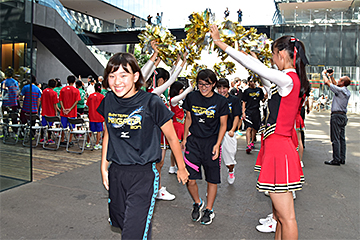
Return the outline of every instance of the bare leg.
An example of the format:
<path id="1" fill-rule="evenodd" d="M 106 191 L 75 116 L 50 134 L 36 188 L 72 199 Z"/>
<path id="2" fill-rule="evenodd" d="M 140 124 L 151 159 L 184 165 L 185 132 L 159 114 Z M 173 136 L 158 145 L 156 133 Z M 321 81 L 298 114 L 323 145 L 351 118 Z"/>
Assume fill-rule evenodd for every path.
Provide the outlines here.
<path id="1" fill-rule="evenodd" d="M 213 204 L 214 204 L 217 193 L 217 184 L 209 183 L 208 182 L 207 189 L 207 204 L 206 208 L 210 210 L 214 209 L 213 208 Z"/>
<path id="2" fill-rule="evenodd" d="M 299 147 L 299 151 L 298 151 L 300 159 L 300 161 L 302 161 L 304 148 L 303 149 L 303 145 L 301 137 L 301 131 L 296 131 L 297 133 Z"/>
<path id="3" fill-rule="evenodd" d="M 253 142 L 255 142 L 255 138 L 256 136 L 257 130 L 256 130 L 252 128 L 251 131 L 251 142 L 255 143 Z"/>
<path id="4" fill-rule="evenodd" d="M 100 141 L 101 136 L 101 132 L 97 132 L 96 137 L 96 145 L 98 145 Z"/>
<path id="5" fill-rule="evenodd" d="M 291 191 L 284 193 L 270 193 L 270 198 L 271 198 L 274 210 L 274 214 L 277 221 L 277 226 L 275 235 L 275 239 L 298 239 L 298 231 L 297 224 L 295 216 L 294 203 L 293 197 Z"/>
<path id="6" fill-rule="evenodd" d="M 252 128 L 247 128 L 246 131 L 246 140 L 248 146 L 250 144 L 251 132 Z"/>
<path id="7" fill-rule="evenodd" d="M 236 165 L 226 165 L 226 166 L 229 170 L 229 172 L 233 172 L 234 166 Z"/>
<path id="8" fill-rule="evenodd" d="M 196 182 L 196 180 L 189 180 L 186 185 L 187 185 L 188 190 L 192 198 L 195 203 L 199 203 L 201 202 L 200 199 L 198 191 L 198 186 Z"/>

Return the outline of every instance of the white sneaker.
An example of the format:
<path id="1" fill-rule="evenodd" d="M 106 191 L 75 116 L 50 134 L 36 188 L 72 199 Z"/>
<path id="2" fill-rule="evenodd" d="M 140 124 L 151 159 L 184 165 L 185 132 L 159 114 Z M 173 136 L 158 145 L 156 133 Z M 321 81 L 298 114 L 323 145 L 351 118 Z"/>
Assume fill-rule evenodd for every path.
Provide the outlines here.
<path id="1" fill-rule="evenodd" d="M 177 167 L 175 166 L 170 166 L 169 169 L 169 174 L 176 174 L 177 172 Z"/>
<path id="2" fill-rule="evenodd" d="M 102 145 L 98 144 L 94 146 L 94 149 L 96 150 L 100 149 L 98 150 L 102 149 Z"/>
<path id="3" fill-rule="evenodd" d="M 266 196 L 270 196 L 269 191 L 265 191 L 264 193 Z"/>
<path id="4" fill-rule="evenodd" d="M 271 214 L 268 214 L 266 218 L 263 218 L 259 219 L 259 223 L 263 225 L 267 222 L 272 220 L 273 218 L 273 213 L 269 213 Z"/>
<path id="5" fill-rule="evenodd" d="M 227 180 L 230 185 L 232 185 L 233 184 L 235 180 L 235 176 L 234 173 L 235 171 L 231 172 L 228 172 L 228 175 Z"/>
<path id="6" fill-rule="evenodd" d="M 175 199 L 175 195 L 169 193 L 166 189 L 167 188 L 163 186 L 163 188 L 162 186 L 160 190 L 159 188 L 158 194 L 156 198 L 156 199 L 161 200 L 173 200 Z"/>
<path id="7" fill-rule="evenodd" d="M 86 148 L 90 148 L 91 147 L 90 143 L 86 143 Z"/>
<path id="8" fill-rule="evenodd" d="M 296 195 L 295 191 L 292 191 L 293 199 L 295 200 L 296 199 Z"/>
<path id="9" fill-rule="evenodd" d="M 303 161 L 300 161 L 302 169 L 303 167 L 304 169 L 304 165 Z"/>
<path id="10" fill-rule="evenodd" d="M 276 227 L 277 223 L 274 219 L 271 218 L 271 220 L 267 222 L 263 225 L 260 225 L 256 226 L 256 228 L 259 232 L 268 233 L 274 232 L 276 231 Z"/>

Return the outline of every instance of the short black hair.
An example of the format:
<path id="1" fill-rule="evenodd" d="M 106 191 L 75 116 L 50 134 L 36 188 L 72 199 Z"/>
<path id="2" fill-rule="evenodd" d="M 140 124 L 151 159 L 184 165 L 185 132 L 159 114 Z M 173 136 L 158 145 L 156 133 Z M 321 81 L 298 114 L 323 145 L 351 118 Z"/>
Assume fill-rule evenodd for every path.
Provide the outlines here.
<path id="1" fill-rule="evenodd" d="M 197 86 L 200 79 L 208 83 L 213 84 L 215 83 L 214 87 L 212 89 L 213 92 L 216 86 L 217 80 L 218 82 L 216 75 L 212 70 L 208 69 L 204 69 L 198 72 L 196 79 Z"/>
<path id="2" fill-rule="evenodd" d="M 67 81 L 70 85 L 70 83 L 75 83 L 76 78 L 75 77 L 74 75 L 70 75 L 67 77 Z"/>
<path id="3" fill-rule="evenodd" d="M 221 87 L 229 88 L 229 83 L 228 79 L 224 78 L 220 78 L 217 83 L 217 86 L 218 88 Z"/>
<path id="4" fill-rule="evenodd" d="M 122 52 L 114 54 L 111 58 L 110 58 L 104 71 L 104 78 L 103 85 L 105 89 L 109 88 L 108 77 L 110 73 L 116 72 L 119 68 L 121 66 L 126 72 L 130 73 L 130 68 L 133 74 L 134 74 L 138 72 L 139 73 L 139 77 L 135 85 L 136 90 L 139 90 L 143 85 L 145 81 L 140 68 L 136 59 L 133 54 L 129 53 L 120 53 Z"/>
<path id="5" fill-rule="evenodd" d="M 5 77 L 9 78 L 13 77 L 14 71 L 14 69 L 10 67 L 9 67 L 4 71 Z"/>
<path id="6" fill-rule="evenodd" d="M 77 80 L 75 83 L 77 88 L 83 87 L 81 86 L 83 85 L 81 80 Z"/>
<path id="7" fill-rule="evenodd" d="M 94 87 L 95 91 L 96 92 L 101 93 L 101 83 L 95 83 Z"/>
<path id="8" fill-rule="evenodd" d="M 48 86 L 51 88 L 55 88 L 57 84 L 57 81 L 55 79 L 52 79 L 48 80 Z"/>

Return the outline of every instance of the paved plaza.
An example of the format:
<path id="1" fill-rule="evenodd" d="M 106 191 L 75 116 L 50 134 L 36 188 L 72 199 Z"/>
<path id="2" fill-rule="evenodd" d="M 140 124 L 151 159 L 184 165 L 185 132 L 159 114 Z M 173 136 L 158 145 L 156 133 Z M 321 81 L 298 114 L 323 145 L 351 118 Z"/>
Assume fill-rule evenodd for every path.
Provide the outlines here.
<path id="1" fill-rule="evenodd" d="M 64 148 L 54 152 L 37 147 L 33 152 L 33 175 L 35 181 L 0 193 L 0 239 L 121 239 L 119 230 L 111 227 L 107 221 L 107 193 L 101 184 L 100 171 L 100 151 L 85 151 L 82 155 L 67 153 Z M 332 152 L 329 131 L 330 112 L 312 113 L 306 116 L 306 140 L 303 160 L 305 165 L 304 170 L 306 181 L 302 191 L 297 192 L 295 206 L 299 232 L 299 239 L 360 239 L 360 114 L 348 114 L 349 121 L 346 128 L 347 146 L 347 155 L 346 164 L 339 167 L 325 165 L 323 161 L 332 159 Z M 234 185 L 229 185 L 226 180 L 226 167 L 222 167 L 222 182 L 219 186 L 214 208 L 216 216 L 212 224 L 207 226 L 192 222 L 190 217 L 192 201 L 185 186 L 177 183 L 176 176 L 167 173 L 170 160 L 168 151 L 162 173 L 162 185 L 166 186 L 168 191 L 177 196 L 174 201 L 157 201 L 153 221 L 153 239 L 274 239 L 274 233 L 260 233 L 254 228 L 258 223 L 258 219 L 264 217 L 271 212 L 271 200 L 255 189 L 257 174 L 253 169 L 259 146 L 259 140 L 254 151 L 250 154 L 245 154 L 245 136 L 238 138 L 236 177 Z M 201 198 L 205 199 L 206 185 L 205 181 L 198 181 Z"/>

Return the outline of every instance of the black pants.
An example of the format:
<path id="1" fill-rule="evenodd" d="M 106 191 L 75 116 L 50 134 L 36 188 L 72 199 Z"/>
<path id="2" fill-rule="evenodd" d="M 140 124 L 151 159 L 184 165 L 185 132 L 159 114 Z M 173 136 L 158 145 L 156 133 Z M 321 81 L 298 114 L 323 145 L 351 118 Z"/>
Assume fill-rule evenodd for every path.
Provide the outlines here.
<path id="1" fill-rule="evenodd" d="M 112 163 L 109 169 L 109 211 L 111 223 L 114 227 L 119 227 L 122 231 L 122 239 L 151 239 L 151 221 L 155 205 L 155 198 L 158 192 L 159 174 L 154 163 L 149 163 L 145 165 L 131 165 L 125 166 Z"/>
<path id="2" fill-rule="evenodd" d="M 345 161 L 346 157 L 346 148 L 345 131 L 345 127 L 347 124 L 347 120 L 348 122 L 347 116 L 344 114 L 333 114 L 331 115 L 330 124 L 330 131 L 331 129 L 330 135 L 333 151 L 333 160 L 338 162 Z"/>

